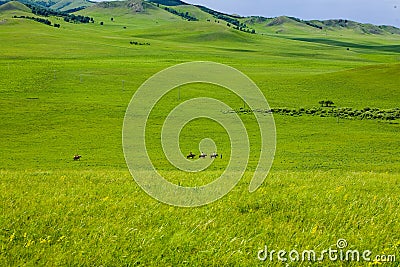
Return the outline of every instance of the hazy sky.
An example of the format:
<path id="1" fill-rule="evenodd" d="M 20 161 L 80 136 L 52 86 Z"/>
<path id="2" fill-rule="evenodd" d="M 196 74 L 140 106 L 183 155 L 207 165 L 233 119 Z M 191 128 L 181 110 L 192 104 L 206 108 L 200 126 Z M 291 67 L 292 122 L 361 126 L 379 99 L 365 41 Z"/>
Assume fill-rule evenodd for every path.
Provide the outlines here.
<path id="1" fill-rule="evenodd" d="M 245 16 L 250 15 L 258 15 L 266 17 L 273 17 L 283 15 L 292 16 L 304 19 L 331 19 L 340 18 L 353 20 L 365 23 L 371 23 L 379 25 L 392 25 L 400 27 L 400 0 L 275 0 L 277 1 L 269 0 L 182 0 L 187 3 L 203 5 L 216 10 L 232 14 L 237 14 Z"/>

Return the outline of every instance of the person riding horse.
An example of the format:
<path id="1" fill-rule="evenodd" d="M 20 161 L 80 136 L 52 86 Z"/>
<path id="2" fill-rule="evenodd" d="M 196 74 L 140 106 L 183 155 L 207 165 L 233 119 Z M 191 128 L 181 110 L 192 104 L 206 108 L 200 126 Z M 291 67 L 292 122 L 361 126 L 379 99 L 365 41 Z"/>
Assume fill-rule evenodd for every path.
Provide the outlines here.
<path id="1" fill-rule="evenodd" d="M 187 157 L 187 159 L 191 158 L 189 159 L 194 159 L 195 155 L 195 153 L 194 155 L 191 151 Z"/>
<path id="2" fill-rule="evenodd" d="M 201 155 L 200 153 L 199 158 L 206 158 L 207 156 L 205 153 L 201 152 Z"/>
<path id="3" fill-rule="evenodd" d="M 213 158 L 217 158 L 218 156 L 219 155 L 215 152 L 213 153 L 212 153 L 210 157 Z"/>

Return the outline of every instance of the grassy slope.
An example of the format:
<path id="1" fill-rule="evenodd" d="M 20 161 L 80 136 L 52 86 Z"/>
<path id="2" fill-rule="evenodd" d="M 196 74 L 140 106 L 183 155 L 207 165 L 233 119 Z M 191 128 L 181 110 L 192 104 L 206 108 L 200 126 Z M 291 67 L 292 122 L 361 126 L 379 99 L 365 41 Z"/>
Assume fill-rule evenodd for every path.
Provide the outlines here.
<path id="1" fill-rule="evenodd" d="M 35 1 L 37 0 L 33 0 L 30 2 L 37 2 L 37 4 L 45 6 L 50 8 L 56 10 L 64 11 L 74 9 L 74 8 L 87 7 L 94 5 L 94 3 L 88 1 L 82 0 L 41 0 Z"/>
<path id="2" fill-rule="evenodd" d="M 171 7 L 179 12 L 185 13 L 183 12 L 188 12 L 189 14 L 190 15 L 195 17 L 201 21 L 213 20 L 213 21 L 215 20 L 212 15 L 208 14 L 209 13 L 204 12 L 199 8 L 195 6 L 189 5 L 181 5 L 177 6 Z"/>
<path id="3" fill-rule="evenodd" d="M 255 29 L 259 33 L 268 34 L 289 34 L 302 35 L 302 34 L 306 35 L 315 34 L 319 32 L 317 29 L 313 28 L 284 16 L 275 18 L 266 20 L 266 21 L 253 20 L 245 18 L 241 20 L 247 24 L 251 27 Z"/>
<path id="4" fill-rule="evenodd" d="M 76 0 L 72 1 L 68 0 L 62 0 L 58 2 L 50 7 L 50 8 L 63 11 L 70 10 L 76 8 L 85 7 L 89 7 L 93 5 L 93 3 L 83 0 Z"/>
<path id="5" fill-rule="evenodd" d="M 11 11 L 17 10 L 25 12 L 31 12 L 31 11 L 28 7 L 21 3 L 16 1 L 10 1 L 0 6 L 0 12 Z"/>
<path id="6" fill-rule="evenodd" d="M 96 24 L 71 24 L 60 21 L 60 29 L 25 20 L 12 19 L 8 11 L 0 15 L 6 22 L 0 25 L 2 43 L 0 71 L 1 116 L 0 139 L 3 155 L 0 160 L 2 200 L 1 261 L 10 265 L 27 264 L 68 265 L 118 265 L 139 263 L 143 265 L 224 265 L 228 264 L 257 265 L 256 252 L 266 244 L 275 249 L 329 248 L 339 238 L 346 238 L 354 248 L 372 250 L 376 253 L 398 253 L 400 236 L 396 233 L 399 199 L 399 126 L 373 121 L 343 121 L 338 124 L 335 119 L 306 117 L 298 118 L 275 116 L 278 135 L 277 153 L 272 171 L 262 189 L 251 195 L 246 191 L 257 156 L 258 139 L 253 138 L 251 163 L 245 177 L 230 195 L 211 205 L 195 209 L 182 209 L 166 206 L 150 198 L 134 183 L 126 170 L 121 147 L 121 131 L 123 116 L 132 94 L 145 80 L 158 71 L 178 63 L 199 60 L 211 60 L 231 65 L 249 75 L 263 91 L 272 107 L 312 107 L 321 99 L 330 98 L 339 105 L 355 107 L 374 106 L 385 108 L 398 106 L 399 92 L 399 53 L 381 48 L 399 41 L 393 36 L 363 36 L 350 33 L 331 37 L 336 41 L 360 43 L 374 48 L 356 47 L 348 51 L 342 46 L 292 40 L 295 36 L 251 35 L 231 30 L 224 25 L 204 21 L 187 22 L 160 9 L 150 9 L 144 13 L 135 13 L 125 10 L 106 10 L 94 7 L 80 12 L 95 17 Z M 159 158 L 156 164 L 174 181 L 189 185 L 208 176 L 214 177 L 227 161 L 216 162 L 209 172 L 187 178 Z M 182 100 L 205 94 L 221 98 L 235 106 L 242 103 L 222 90 L 215 90 L 199 85 L 182 91 Z M 152 119 L 160 124 L 163 115 L 178 102 L 175 91 L 166 98 Z M 197 139 L 188 138 L 181 143 L 184 148 L 197 147 Z M 158 154 L 161 148 L 155 140 L 149 154 Z M 131 46 L 129 41 L 150 42 L 151 46 Z M 81 162 L 74 162 L 71 157 L 77 152 L 83 155 Z M 187 130 L 199 131 L 203 126 L 193 123 Z M 254 127 L 250 117 L 242 117 L 250 128 Z M 212 134 L 206 129 L 198 138 Z M 220 147 L 227 147 L 226 141 L 221 141 Z"/>

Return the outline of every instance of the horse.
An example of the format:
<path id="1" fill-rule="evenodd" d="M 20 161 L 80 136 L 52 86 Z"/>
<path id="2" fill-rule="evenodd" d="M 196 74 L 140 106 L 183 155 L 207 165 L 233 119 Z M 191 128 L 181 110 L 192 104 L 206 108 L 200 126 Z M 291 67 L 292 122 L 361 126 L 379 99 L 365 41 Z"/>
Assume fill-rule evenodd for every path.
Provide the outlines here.
<path id="1" fill-rule="evenodd" d="M 190 153 L 187 157 L 187 159 L 194 159 L 194 158 L 196 155 L 191 152 Z"/>
<path id="2" fill-rule="evenodd" d="M 202 152 L 200 156 L 199 154 L 199 158 L 203 158 L 203 159 L 207 157 L 207 155 Z"/>
<path id="3" fill-rule="evenodd" d="M 83 156 L 79 155 L 75 155 L 73 158 L 73 160 L 76 160 L 74 161 L 79 160 L 81 160 L 79 159 Z"/>
<path id="4" fill-rule="evenodd" d="M 218 156 L 218 154 L 214 152 L 215 153 L 211 154 L 212 155 L 209 157 L 214 158 L 216 159 Z"/>

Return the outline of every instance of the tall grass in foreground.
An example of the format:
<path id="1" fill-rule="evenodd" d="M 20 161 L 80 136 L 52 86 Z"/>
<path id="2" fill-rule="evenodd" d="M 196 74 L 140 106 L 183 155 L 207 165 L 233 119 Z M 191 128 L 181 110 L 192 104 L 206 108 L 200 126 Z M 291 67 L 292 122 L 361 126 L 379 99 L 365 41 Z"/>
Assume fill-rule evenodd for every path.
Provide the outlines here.
<path id="1" fill-rule="evenodd" d="M 380 254 L 400 256 L 399 212 L 400 176 L 396 174 L 342 171 L 309 171 L 303 172 L 279 171 L 271 173 L 262 187 L 251 195 L 247 190 L 252 173 L 248 172 L 231 193 L 213 204 L 198 208 L 178 208 L 162 204 L 146 195 L 135 183 L 127 171 L 0 171 L 1 209 L 0 261 L 3 266 L 30 265 L 82 265 L 86 266 L 155 265 L 171 266 L 182 265 L 194 266 L 215 265 L 253 266 L 260 264 L 276 266 L 279 262 L 259 262 L 256 253 L 266 245 L 272 249 L 289 251 L 311 249 L 318 251 L 332 247 L 340 237 L 346 239 L 350 249 L 371 250 L 374 256 Z M 326 261 L 312 266 L 364 266 L 354 262 L 330 262 Z M 309 266 L 306 262 L 295 266 Z M 204 171 L 205 176 L 214 174 Z M 178 175 L 171 171 L 170 176 Z"/>

